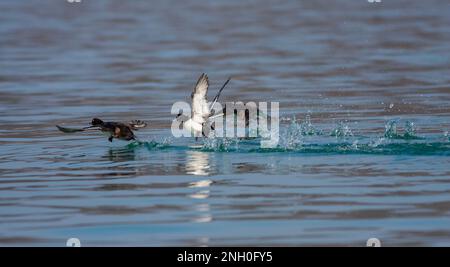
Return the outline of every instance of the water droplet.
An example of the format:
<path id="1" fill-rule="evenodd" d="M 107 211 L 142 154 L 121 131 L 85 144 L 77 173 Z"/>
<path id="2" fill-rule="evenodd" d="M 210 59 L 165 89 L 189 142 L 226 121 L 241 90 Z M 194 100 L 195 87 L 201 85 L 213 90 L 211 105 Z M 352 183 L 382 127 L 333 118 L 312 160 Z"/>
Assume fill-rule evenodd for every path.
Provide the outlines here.
<path id="1" fill-rule="evenodd" d="M 356 150 L 358 150 L 358 142 L 360 141 L 356 140 L 352 143 L 352 148 Z"/>
<path id="2" fill-rule="evenodd" d="M 405 126 L 405 132 L 404 137 L 415 137 L 416 135 L 416 129 L 414 123 L 409 121 L 406 121 Z"/>
<path id="3" fill-rule="evenodd" d="M 337 123 L 337 126 L 333 130 L 330 135 L 332 136 L 339 137 L 346 137 L 353 136 L 353 134 L 349 126 L 345 123 L 341 121 Z"/>
<path id="4" fill-rule="evenodd" d="M 392 121 L 388 121 L 385 126 L 385 131 L 384 136 L 388 138 L 394 138 L 398 137 L 397 128 L 397 120 L 390 120 Z"/>
<path id="5" fill-rule="evenodd" d="M 385 138 L 379 138 L 375 140 L 370 142 L 369 146 L 373 148 L 375 148 L 381 145 L 385 142 Z"/>

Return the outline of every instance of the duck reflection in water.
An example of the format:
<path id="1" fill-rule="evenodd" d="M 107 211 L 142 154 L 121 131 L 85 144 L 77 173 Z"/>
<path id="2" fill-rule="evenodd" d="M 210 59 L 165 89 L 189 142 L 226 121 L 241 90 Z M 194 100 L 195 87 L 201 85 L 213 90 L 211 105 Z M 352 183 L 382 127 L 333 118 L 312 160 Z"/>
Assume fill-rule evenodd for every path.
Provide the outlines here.
<path id="1" fill-rule="evenodd" d="M 196 211 L 194 217 L 193 215 L 192 221 L 196 223 L 207 223 L 212 221 L 213 219 L 208 201 L 210 194 L 210 186 L 214 182 L 208 179 L 203 179 L 205 180 L 200 180 L 189 183 L 188 188 L 192 189 L 195 191 L 188 195 L 189 198 L 194 199 L 202 202 L 194 204 L 192 208 Z M 186 173 L 189 174 L 199 176 L 205 176 L 211 174 L 212 170 L 210 160 L 210 153 L 199 151 L 186 151 Z M 201 245 L 205 245 L 209 242 L 207 242 L 203 241 Z M 201 240 L 209 240 L 204 238 Z"/>
<path id="2" fill-rule="evenodd" d="M 114 148 L 110 148 L 106 156 L 110 161 L 117 162 L 132 161 L 136 160 L 136 146 L 124 146 L 126 147 Z"/>
<path id="3" fill-rule="evenodd" d="M 186 151 L 186 174 L 199 175 L 208 175 L 211 173 L 210 158 L 210 154 L 202 151 Z"/>

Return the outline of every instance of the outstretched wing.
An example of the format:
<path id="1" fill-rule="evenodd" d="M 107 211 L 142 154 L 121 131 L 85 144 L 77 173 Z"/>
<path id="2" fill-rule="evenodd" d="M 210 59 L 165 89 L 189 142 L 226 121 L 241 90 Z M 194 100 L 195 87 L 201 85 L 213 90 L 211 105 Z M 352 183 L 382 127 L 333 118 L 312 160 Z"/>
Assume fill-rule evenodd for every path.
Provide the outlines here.
<path id="1" fill-rule="evenodd" d="M 203 73 L 198 80 L 196 85 L 191 96 L 192 100 L 192 119 L 199 123 L 203 123 L 206 121 L 210 114 L 206 96 L 208 91 L 209 83 L 207 75 Z"/>
<path id="2" fill-rule="evenodd" d="M 62 132 L 66 133 L 70 133 L 81 132 L 89 130 L 102 130 L 98 127 L 93 127 L 93 126 L 81 128 L 68 128 L 57 125 L 55 126 Z"/>
<path id="3" fill-rule="evenodd" d="M 222 91 L 226 86 L 229 82 L 231 78 L 228 78 L 227 80 L 220 89 L 214 98 L 210 107 L 210 114 L 213 110 L 214 106 L 218 100 Z"/>

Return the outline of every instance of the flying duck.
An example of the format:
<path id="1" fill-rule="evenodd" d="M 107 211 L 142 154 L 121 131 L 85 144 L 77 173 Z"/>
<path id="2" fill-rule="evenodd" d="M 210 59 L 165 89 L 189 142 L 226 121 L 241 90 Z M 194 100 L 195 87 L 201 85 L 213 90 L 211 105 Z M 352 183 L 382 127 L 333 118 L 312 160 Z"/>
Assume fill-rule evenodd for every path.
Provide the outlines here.
<path id="1" fill-rule="evenodd" d="M 136 137 L 133 130 L 138 130 L 147 126 L 145 122 L 137 120 L 132 121 L 128 123 L 116 122 L 105 122 L 98 118 L 94 118 L 91 122 L 91 126 L 86 127 L 78 129 L 72 128 L 68 128 L 57 125 L 56 126 L 59 130 L 65 133 L 70 133 L 81 132 L 91 130 L 99 130 L 105 133 L 109 134 L 108 141 L 112 142 L 114 138 L 127 141 L 136 140 Z"/>
<path id="2" fill-rule="evenodd" d="M 197 82 L 191 95 L 192 104 L 192 108 L 191 117 L 185 121 L 182 121 L 183 128 L 192 133 L 197 137 L 202 136 L 207 137 L 205 126 L 207 121 L 215 115 L 213 109 L 216 102 L 217 102 L 222 91 L 229 82 L 231 78 L 226 81 L 220 89 L 214 98 L 211 105 L 208 105 L 207 96 L 209 85 L 209 80 L 207 75 L 204 72 L 199 78 Z M 179 113 L 176 118 L 178 118 L 183 114 Z M 215 126 L 210 126 L 213 131 Z M 218 116 L 225 115 L 223 114 L 219 114 Z"/>

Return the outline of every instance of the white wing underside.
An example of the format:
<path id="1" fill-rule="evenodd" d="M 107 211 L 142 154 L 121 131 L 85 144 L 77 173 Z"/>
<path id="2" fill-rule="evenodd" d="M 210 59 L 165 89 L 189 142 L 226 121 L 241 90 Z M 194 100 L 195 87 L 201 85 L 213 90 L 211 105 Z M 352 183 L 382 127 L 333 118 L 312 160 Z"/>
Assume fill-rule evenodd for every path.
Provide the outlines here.
<path id="1" fill-rule="evenodd" d="M 191 117 L 194 122 L 202 124 L 208 120 L 210 113 L 209 106 L 207 100 L 207 95 L 209 84 L 208 78 L 206 74 L 202 74 L 197 82 L 192 94 L 192 115 Z"/>

